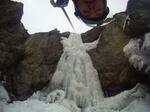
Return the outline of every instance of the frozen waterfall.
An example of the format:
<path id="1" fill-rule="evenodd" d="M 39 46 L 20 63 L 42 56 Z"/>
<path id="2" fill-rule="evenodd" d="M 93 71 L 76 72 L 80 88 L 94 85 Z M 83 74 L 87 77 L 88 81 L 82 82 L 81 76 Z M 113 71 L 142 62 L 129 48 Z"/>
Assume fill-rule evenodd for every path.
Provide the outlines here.
<path id="1" fill-rule="evenodd" d="M 92 43 L 87 44 L 83 44 L 82 41 L 81 36 L 78 34 L 74 34 L 72 33 L 69 38 L 62 38 L 61 44 L 62 42 L 64 49 L 64 51 L 62 55 L 58 64 L 57 69 L 52 79 L 51 84 L 50 84 L 52 89 L 59 89 L 57 88 L 64 90 L 66 93 L 66 98 L 74 101 L 80 107 L 92 106 L 97 105 L 100 100 L 104 98 L 103 94 L 99 80 L 97 71 L 95 69 L 92 64 L 90 57 L 86 52 L 86 51 L 96 47 L 98 40 Z"/>
<path id="2" fill-rule="evenodd" d="M 57 69 L 53 76 L 52 80 L 48 87 L 47 87 L 41 91 L 38 91 L 25 101 L 16 101 L 10 104 L 5 101 L 1 101 L 0 104 L 1 108 L 0 112 L 150 112 L 150 100 L 149 89 L 141 84 L 137 84 L 133 89 L 125 91 L 115 96 L 107 98 L 104 98 L 97 72 L 93 66 L 89 55 L 85 52 L 91 49 L 95 48 L 99 40 L 97 40 L 91 43 L 82 43 L 81 35 L 72 33 L 68 39 L 63 37 L 61 42 L 64 48 L 63 54 L 62 55 L 57 66 Z M 8 96 L 4 89 L 0 90 L 5 94 L 0 95 L 0 98 L 4 99 L 4 96 Z"/>

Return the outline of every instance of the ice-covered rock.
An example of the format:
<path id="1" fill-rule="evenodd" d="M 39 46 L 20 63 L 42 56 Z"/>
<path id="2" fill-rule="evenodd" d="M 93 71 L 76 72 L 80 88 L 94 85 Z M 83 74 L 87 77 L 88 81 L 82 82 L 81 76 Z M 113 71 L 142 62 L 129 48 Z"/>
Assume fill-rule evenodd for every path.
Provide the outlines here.
<path id="1" fill-rule="evenodd" d="M 144 35 L 146 36 L 142 37 L 145 39 L 139 39 L 135 38 L 130 40 L 129 42 L 124 48 L 125 55 L 129 58 L 129 62 L 136 68 L 139 70 L 145 70 L 143 71 L 147 74 L 150 74 L 150 68 L 149 70 L 150 66 L 150 33 L 148 33 Z"/>
<path id="2" fill-rule="evenodd" d="M 89 107 L 85 109 L 85 112 L 137 112 L 134 110 L 138 110 L 135 108 L 137 107 L 132 107 L 134 103 L 134 106 L 136 105 L 135 104 L 139 106 L 140 106 L 141 102 L 144 102 L 146 100 L 147 104 L 150 104 L 150 99 L 147 100 L 145 99 L 150 97 L 149 96 L 149 95 L 147 87 L 143 86 L 145 85 L 137 84 L 133 89 L 126 91 L 123 92 L 117 95 L 112 97 L 104 98 L 104 100 L 100 102 L 97 106 L 93 107 Z M 148 112 L 146 111 L 145 110 L 149 110 L 149 109 L 148 105 L 145 106 L 143 105 L 140 107 L 144 109 L 144 111 L 141 112 Z M 140 112 L 139 110 L 138 112 Z M 127 111 L 128 110 L 130 111 Z"/>

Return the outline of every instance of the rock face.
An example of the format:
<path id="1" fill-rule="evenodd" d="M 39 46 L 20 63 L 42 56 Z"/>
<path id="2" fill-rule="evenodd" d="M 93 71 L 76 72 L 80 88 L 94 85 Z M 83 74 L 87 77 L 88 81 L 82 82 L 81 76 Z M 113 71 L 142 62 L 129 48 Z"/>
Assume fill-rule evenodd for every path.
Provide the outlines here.
<path id="1" fill-rule="evenodd" d="M 23 11 L 23 5 L 19 3 L 10 2 L 9 0 L 0 0 L 0 15 L 2 19 L 0 21 L 0 71 L 2 74 L 2 76 L 6 76 L 6 83 L 5 85 L 13 101 L 14 100 L 23 100 L 29 97 L 35 91 L 43 88 L 50 82 L 54 72 L 55 72 L 57 64 L 63 51 L 62 46 L 60 42 L 62 36 L 68 37 L 69 32 L 67 32 L 62 34 L 55 30 L 45 33 L 37 33 L 29 36 L 20 21 Z M 146 32 L 149 32 L 149 15 L 146 13 L 149 13 L 149 9 L 145 3 L 149 4 L 149 0 L 138 0 L 138 2 L 135 0 L 130 0 L 127 9 L 127 13 L 119 13 L 115 15 L 110 23 L 104 26 L 100 26 L 96 27 L 91 30 L 81 34 L 82 36 L 83 42 L 92 42 L 100 37 L 99 43 L 96 49 L 89 51 L 93 64 L 97 70 L 100 78 L 105 95 L 111 96 L 131 87 L 141 80 L 145 82 L 145 75 L 136 75 L 138 74 L 134 68 L 130 64 L 123 51 L 124 47 L 136 34 L 138 38 L 143 36 Z M 129 15 L 130 21 L 126 21 L 126 25 L 124 23 L 126 19 L 127 15 Z M 125 25 L 125 29 L 123 29 Z M 145 8 L 142 7 L 145 6 Z"/>
<path id="2" fill-rule="evenodd" d="M 150 31 L 150 0 L 129 0 L 127 7 L 127 13 L 129 17 L 128 20 L 128 24 L 127 22 L 126 27 L 125 29 L 128 34 L 132 37 L 136 37 L 140 35 L 144 35 L 146 33 Z"/>
<path id="3" fill-rule="evenodd" d="M 10 2 L 10 0 L 1 0 L 0 3 L 0 18 L 1 16 L 0 23 L 0 70 L 1 74 L 0 76 L 3 80 L 7 81 L 6 86 L 10 91 L 12 90 L 13 80 L 12 82 L 12 77 L 13 77 L 11 73 L 7 73 L 10 72 L 12 68 L 14 68 L 23 57 L 24 53 L 23 45 L 25 41 L 28 36 L 28 34 L 20 21 L 23 13 L 23 4 L 19 3 Z"/>
<path id="4" fill-rule="evenodd" d="M 131 51 L 127 53 L 125 49 L 125 53 L 129 59 L 130 62 L 139 72 L 138 76 L 142 77 L 142 82 L 148 84 L 146 85 L 150 86 L 150 71 L 149 73 L 150 60 L 149 62 L 150 56 L 149 52 L 150 46 L 149 40 L 150 36 L 149 34 L 150 32 L 150 1 L 148 0 L 129 0 L 127 7 L 127 11 L 128 18 L 126 22 L 125 31 L 132 39 L 127 46 L 127 48 L 131 48 L 127 51 Z M 132 43 L 132 45 L 129 44 Z"/>
<path id="5" fill-rule="evenodd" d="M 15 78 L 14 76 L 14 88 L 16 92 L 15 94 L 18 98 L 22 100 L 29 96 L 30 95 L 35 91 L 39 89 L 42 89 L 50 81 L 52 76 L 55 71 L 57 63 L 62 53 L 62 46 L 60 42 L 60 38 L 62 35 L 56 30 L 54 30 L 48 33 L 39 33 L 31 35 L 29 39 L 26 41 L 25 46 L 25 54 L 24 58 L 20 63 L 17 69 L 18 69 L 18 76 L 17 74 Z M 23 96 L 22 98 L 22 94 L 24 94 Z"/>
<path id="6" fill-rule="evenodd" d="M 115 14 L 113 21 L 106 26 L 105 27 L 101 33 L 100 40 L 98 45 L 96 49 L 90 51 L 89 53 L 92 59 L 93 63 L 99 74 L 100 79 L 102 84 L 103 89 L 106 93 L 108 95 L 114 95 L 117 93 L 121 92 L 121 91 L 130 87 L 135 83 L 137 83 L 133 81 L 134 72 L 132 72 L 133 68 L 129 65 L 128 60 L 125 56 L 123 52 L 123 49 L 124 47 L 128 42 L 130 38 L 123 32 L 123 22 L 125 19 L 126 15 L 125 13 Z M 134 78 L 136 81 L 135 77 Z"/>
<path id="7" fill-rule="evenodd" d="M 2 70 L 6 69 L 16 62 L 17 60 L 21 58 L 23 54 L 23 49 L 19 46 L 23 45 L 23 44 L 28 36 L 27 32 L 26 31 L 20 21 L 21 17 L 22 17 L 23 9 L 23 4 L 11 2 L 8 0 L 4 0 L 6 1 L 0 1 L 0 15 L 1 19 L 0 20 L 0 55 L 0 71 L 4 71 Z"/>

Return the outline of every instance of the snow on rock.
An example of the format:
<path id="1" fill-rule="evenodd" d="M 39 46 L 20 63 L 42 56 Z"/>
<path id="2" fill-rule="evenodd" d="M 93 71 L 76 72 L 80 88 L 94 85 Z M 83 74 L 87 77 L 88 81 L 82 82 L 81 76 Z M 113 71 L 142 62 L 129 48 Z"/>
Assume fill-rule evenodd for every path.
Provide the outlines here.
<path id="1" fill-rule="evenodd" d="M 145 40 L 143 44 L 142 49 L 150 52 L 150 33 L 146 33 L 148 34 L 145 34 Z"/>
<path id="2" fill-rule="evenodd" d="M 125 55 L 129 58 L 129 62 L 136 68 L 139 70 L 142 70 L 144 67 L 145 65 L 145 73 L 150 74 L 150 33 L 146 33 L 148 34 L 145 34 L 144 40 L 142 45 L 141 46 L 142 40 L 140 39 L 135 38 L 130 40 L 129 42 L 124 48 Z"/>
<path id="3" fill-rule="evenodd" d="M 65 97 L 65 92 L 62 90 L 57 90 L 53 91 L 49 93 L 42 92 L 40 91 L 35 92 L 29 99 L 36 99 L 40 101 L 42 101 L 46 103 L 52 103 L 61 102 Z"/>
<path id="4" fill-rule="evenodd" d="M 149 112 L 150 110 L 149 106 L 150 104 L 150 97 L 148 94 L 147 96 L 142 99 L 143 98 L 140 98 L 134 101 L 130 104 L 131 105 L 127 107 L 122 111 L 120 112 Z"/>
<path id="5" fill-rule="evenodd" d="M 112 97 L 104 98 L 104 100 L 100 102 L 99 103 L 97 106 L 93 107 L 89 107 L 85 109 L 85 112 L 135 112 L 136 108 L 132 108 L 132 103 L 136 102 L 136 105 L 140 106 L 139 105 L 142 103 L 138 101 L 141 100 L 143 102 L 145 102 L 145 99 L 147 103 L 148 101 L 149 103 L 146 104 L 150 104 L 150 100 L 146 100 L 147 97 L 149 96 L 148 89 L 144 86 L 140 84 L 137 84 L 133 89 L 126 91 L 123 92 L 117 95 Z M 146 106 L 142 106 L 140 107 L 146 109 L 144 110 L 150 109 L 148 105 Z M 147 111 L 140 111 L 143 112 L 149 112 Z M 130 109 L 129 111 L 125 111 L 128 109 Z"/>
<path id="6" fill-rule="evenodd" d="M 124 47 L 123 51 L 124 51 L 126 56 L 129 57 L 133 55 L 134 54 L 138 54 L 140 51 L 140 44 L 139 46 L 140 39 L 131 39 L 128 44 Z"/>
<path id="7" fill-rule="evenodd" d="M 46 102 L 49 103 L 61 102 L 65 97 L 65 92 L 61 90 L 56 90 L 47 95 Z"/>

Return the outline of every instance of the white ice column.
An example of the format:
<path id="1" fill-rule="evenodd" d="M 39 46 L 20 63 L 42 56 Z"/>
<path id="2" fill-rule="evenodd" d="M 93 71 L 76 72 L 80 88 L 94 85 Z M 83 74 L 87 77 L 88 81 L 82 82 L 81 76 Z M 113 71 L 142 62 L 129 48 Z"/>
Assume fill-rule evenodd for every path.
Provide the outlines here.
<path id="1" fill-rule="evenodd" d="M 84 44 L 82 41 L 81 36 L 78 34 L 76 34 L 72 33 L 69 38 L 62 38 L 62 42 L 64 49 L 64 51 L 57 66 L 57 69 L 52 79 L 51 83 L 51 87 L 54 89 L 61 89 L 65 91 L 66 93 L 66 98 L 75 101 L 78 106 L 82 107 L 86 107 L 90 105 L 95 105 L 103 98 L 103 94 L 99 80 L 97 71 L 96 70 L 93 66 L 92 62 L 89 55 L 88 55 L 86 51 L 96 47 L 98 41 L 93 42 Z"/>

